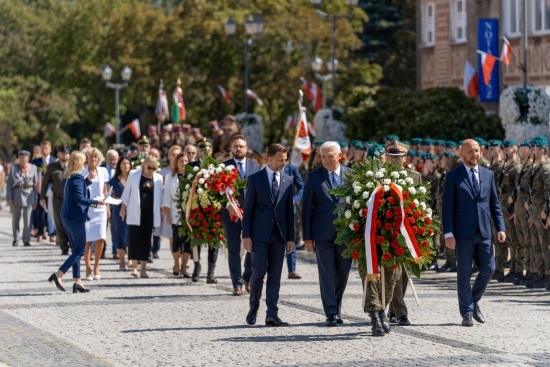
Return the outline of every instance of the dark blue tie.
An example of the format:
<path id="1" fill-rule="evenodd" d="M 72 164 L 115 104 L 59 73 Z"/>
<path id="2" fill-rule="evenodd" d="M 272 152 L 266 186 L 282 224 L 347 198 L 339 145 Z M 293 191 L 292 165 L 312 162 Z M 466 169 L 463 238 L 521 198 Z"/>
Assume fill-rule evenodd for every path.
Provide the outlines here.
<path id="1" fill-rule="evenodd" d="M 471 168 L 472 179 L 472 183 L 476 196 L 478 196 L 480 192 L 479 182 L 478 181 L 475 172 L 476 174 L 476 170 L 473 168 Z"/>
<path id="2" fill-rule="evenodd" d="M 241 178 L 246 178 L 246 176 L 243 166 L 242 162 L 237 162 L 238 164 L 238 168 Z"/>
<path id="3" fill-rule="evenodd" d="M 278 194 L 279 190 L 279 186 L 276 178 L 277 174 L 276 172 L 273 173 L 272 186 L 272 197 L 274 202 L 276 201 Z"/>

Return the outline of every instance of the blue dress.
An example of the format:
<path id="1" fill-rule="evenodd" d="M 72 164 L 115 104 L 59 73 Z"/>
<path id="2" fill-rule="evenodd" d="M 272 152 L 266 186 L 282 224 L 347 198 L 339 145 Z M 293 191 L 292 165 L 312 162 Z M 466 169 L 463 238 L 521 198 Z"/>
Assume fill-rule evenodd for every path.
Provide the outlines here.
<path id="1" fill-rule="evenodd" d="M 112 207 L 111 213 L 112 225 L 113 232 L 112 235 L 113 245 L 115 245 L 117 249 L 125 249 L 128 245 L 129 240 L 128 227 L 125 220 L 122 220 L 120 215 L 121 205 L 117 205 Z M 121 198 L 124 188 L 118 177 L 114 176 L 107 184 L 112 188 L 111 196 L 115 198 Z"/>

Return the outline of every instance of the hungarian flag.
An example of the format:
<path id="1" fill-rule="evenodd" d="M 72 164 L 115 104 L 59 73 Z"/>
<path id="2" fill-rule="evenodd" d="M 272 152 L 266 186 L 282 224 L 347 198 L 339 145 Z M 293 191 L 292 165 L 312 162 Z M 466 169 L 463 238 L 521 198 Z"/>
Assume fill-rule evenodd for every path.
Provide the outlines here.
<path id="1" fill-rule="evenodd" d="M 509 42 L 506 37 L 503 36 L 503 45 L 500 57 L 500 60 L 507 66 L 509 66 L 510 62 L 510 55 L 512 51 L 512 48 Z"/>
<path id="2" fill-rule="evenodd" d="M 253 90 L 248 89 L 247 92 L 247 98 L 257 100 L 255 101 L 259 104 L 257 105 L 263 106 L 264 104 L 263 102 L 257 94 L 252 91 Z"/>
<path id="3" fill-rule="evenodd" d="M 468 97 L 477 98 L 479 94 L 478 74 L 474 67 L 467 61 L 466 61 L 464 69 L 464 78 L 463 89 L 465 93 Z"/>
<path id="4" fill-rule="evenodd" d="M 231 100 L 231 96 L 229 92 L 224 88 L 220 85 L 218 85 L 218 89 L 219 89 L 225 102 L 228 107 L 231 106 L 232 101 Z"/>
<path id="5" fill-rule="evenodd" d="M 314 112 L 315 112 L 322 108 L 322 91 L 316 83 L 307 81 L 304 77 L 300 77 L 304 87 L 306 96 L 313 104 L 313 108 Z"/>
<path id="6" fill-rule="evenodd" d="M 302 163 L 307 161 L 311 153 L 311 142 L 309 137 L 307 117 L 306 116 L 305 108 L 302 107 L 300 113 L 299 120 L 297 128 L 296 133 L 291 160 L 291 164 L 298 166 Z"/>
<path id="7" fill-rule="evenodd" d="M 489 54 L 485 52 L 478 50 L 477 51 L 480 55 L 481 53 L 481 60 L 483 76 L 485 85 L 489 85 L 491 74 L 493 70 L 495 63 L 498 59 L 492 55 Z"/>
<path id="8" fill-rule="evenodd" d="M 134 119 L 129 125 L 129 129 L 132 133 L 137 140 L 141 135 L 139 120 L 138 119 Z"/>
<path id="9" fill-rule="evenodd" d="M 173 97 L 172 114 L 172 120 L 175 124 L 186 119 L 186 111 L 183 99 L 181 87 L 176 87 L 174 90 L 172 97 Z"/>
<path id="10" fill-rule="evenodd" d="M 155 113 L 159 121 L 163 122 L 169 119 L 169 111 L 168 102 L 167 98 L 166 93 L 163 89 L 160 89 L 158 93 L 158 99 L 157 104 L 155 109 Z"/>
<path id="11" fill-rule="evenodd" d="M 116 131 L 115 127 L 110 123 L 108 121 L 105 125 L 104 130 L 104 135 L 102 135 L 106 138 L 109 138 L 115 135 Z"/>

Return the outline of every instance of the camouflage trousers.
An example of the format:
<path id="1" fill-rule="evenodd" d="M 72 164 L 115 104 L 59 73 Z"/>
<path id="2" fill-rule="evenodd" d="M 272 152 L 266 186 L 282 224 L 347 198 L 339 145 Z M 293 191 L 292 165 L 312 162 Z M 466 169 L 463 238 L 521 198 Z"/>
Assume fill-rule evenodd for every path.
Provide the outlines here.
<path id="1" fill-rule="evenodd" d="M 521 249 L 517 251 L 519 251 L 522 253 L 523 263 L 522 262 L 523 267 L 515 270 L 520 272 L 524 269 L 528 271 L 532 271 L 531 267 L 532 263 L 531 254 L 531 235 L 529 231 L 529 227 L 528 218 L 525 210 L 523 206 L 524 200 L 519 197 L 514 205 L 514 226 L 516 235 Z"/>
<path id="2" fill-rule="evenodd" d="M 549 237 L 548 229 L 545 229 L 542 223 L 540 214 L 543 208 L 542 204 L 536 204 L 532 203 L 530 207 L 529 212 L 529 230 L 531 234 L 531 254 L 532 258 L 531 267 L 531 272 L 543 274 L 547 271 L 550 276 L 550 268 L 547 270 L 545 259 L 549 261 L 548 265 L 550 265 L 550 258 L 548 258 L 548 243 Z"/>
<path id="3" fill-rule="evenodd" d="M 383 310 L 381 297 L 382 293 L 381 279 L 376 280 L 371 280 L 367 281 L 367 289 L 365 297 L 365 303 L 364 312 L 367 313 L 375 311 Z M 401 266 L 397 266 L 396 270 L 392 270 L 388 268 L 383 268 L 385 279 L 385 303 L 386 307 L 390 304 L 393 298 L 394 289 L 397 281 L 401 278 Z M 360 270 L 359 273 L 362 280 L 363 287 L 365 286 L 366 276 L 366 272 Z"/>

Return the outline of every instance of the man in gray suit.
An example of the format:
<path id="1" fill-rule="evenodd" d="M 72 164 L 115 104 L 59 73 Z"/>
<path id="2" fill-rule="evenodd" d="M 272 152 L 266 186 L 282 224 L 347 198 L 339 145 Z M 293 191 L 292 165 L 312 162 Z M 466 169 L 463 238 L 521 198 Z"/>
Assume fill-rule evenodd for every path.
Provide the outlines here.
<path id="1" fill-rule="evenodd" d="M 347 246 L 335 244 L 336 230 L 333 223 L 336 218 L 335 211 L 339 198 L 334 195 L 328 193 L 329 190 L 340 187 L 345 179 L 345 175 L 352 169 L 339 164 L 342 156 L 339 144 L 335 142 L 329 141 L 322 144 L 320 148 L 322 166 L 309 173 L 302 199 L 302 219 L 303 237 L 307 251 L 316 251 L 320 286 L 321 298 L 326 317 L 325 326 L 333 326 L 344 323 L 341 316 L 341 305 L 344 292 L 346 287 L 351 266 L 353 259 L 341 257 Z"/>
<path id="2" fill-rule="evenodd" d="M 8 176 L 6 197 L 8 205 L 12 207 L 13 246 L 18 246 L 20 229 L 20 221 L 22 213 L 23 215 L 23 231 L 22 238 L 25 246 L 30 246 L 30 220 L 32 208 L 36 206 L 38 198 L 37 192 L 38 174 L 37 167 L 29 162 L 30 158 L 30 152 L 25 150 L 21 150 L 18 155 L 19 163 L 13 165 Z"/>

